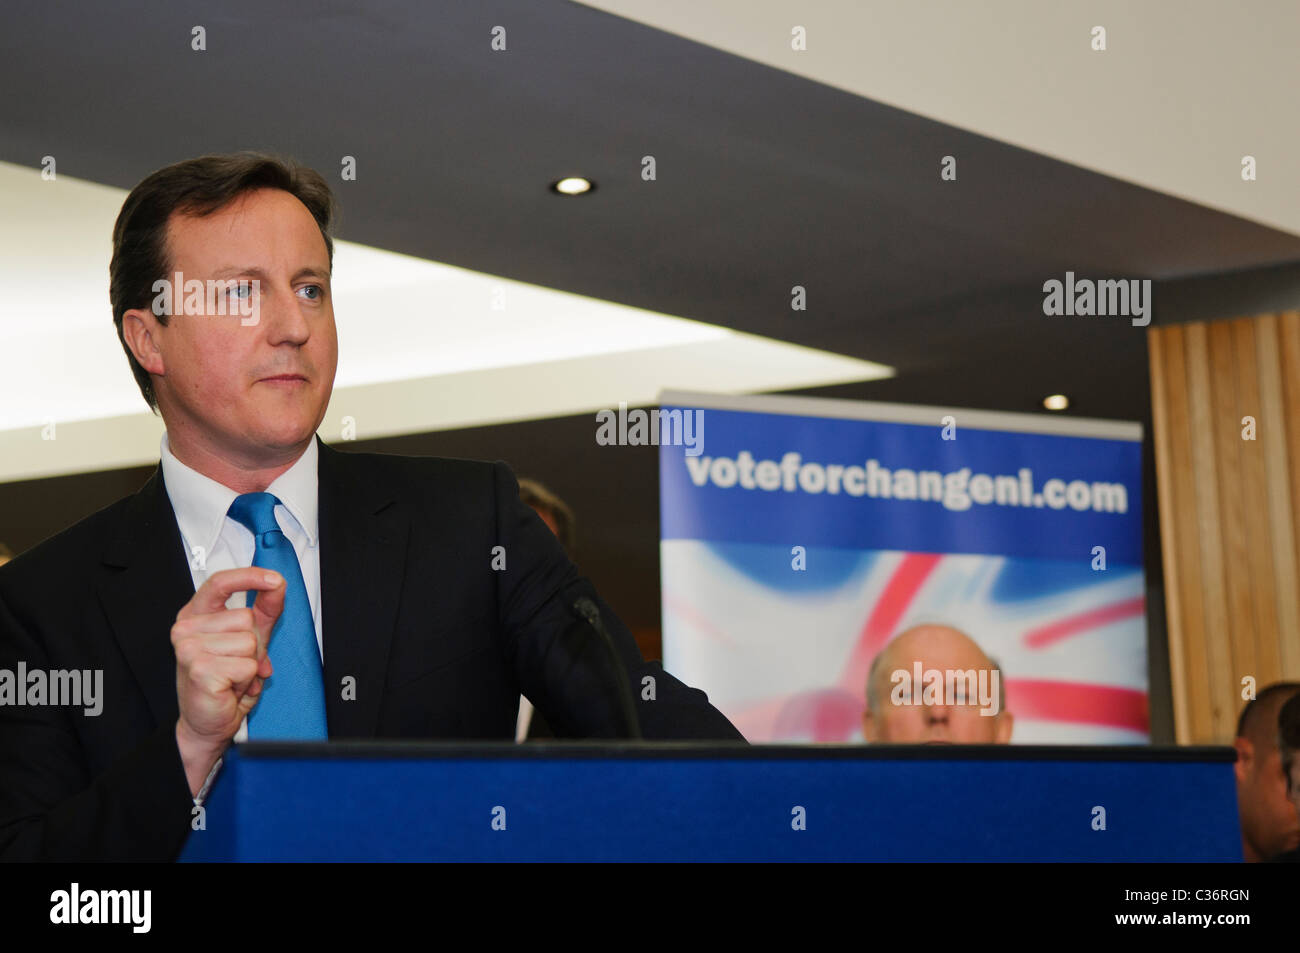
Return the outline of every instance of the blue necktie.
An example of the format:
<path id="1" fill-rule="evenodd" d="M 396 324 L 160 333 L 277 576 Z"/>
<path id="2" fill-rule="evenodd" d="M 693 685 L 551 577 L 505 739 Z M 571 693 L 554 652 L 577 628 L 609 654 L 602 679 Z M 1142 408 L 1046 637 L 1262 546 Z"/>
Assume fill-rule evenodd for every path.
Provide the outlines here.
<path id="1" fill-rule="evenodd" d="M 281 502 L 272 493 L 245 493 L 235 499 L 228 512 L 229 517 L 248 528 L 255 536 L 255 549 L 252 566 L 276 571 L 286 579 L 284 607 L 273 629 L 268 649 L 274 672 L 264 684 L 260 700 L 248 717 L 249 739 L 324 740 L 328 738 L 321 664 L 313 618 L 299 562 L 293 546 L 280 529 L 274 515 L 274 507 Z M 258 593 L 249 591 L 247 604 L 251 609 Z"/>

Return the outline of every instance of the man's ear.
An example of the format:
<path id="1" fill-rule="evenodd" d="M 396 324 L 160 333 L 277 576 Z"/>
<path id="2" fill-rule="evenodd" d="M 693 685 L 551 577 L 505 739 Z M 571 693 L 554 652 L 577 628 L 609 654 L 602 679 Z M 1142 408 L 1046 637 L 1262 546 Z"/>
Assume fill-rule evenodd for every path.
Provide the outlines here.
<path id="1" fill-rule="evenodd" d="M 1014 716 L 1011 711 L 1005 710 L 997 716 L 996 736 L 995 743 L 1001 744 L 1005 744 L 1009 743 L 1012 736 L 1014 724 Z"/>
<path id="2" fill-rule="evenodd" d="M 161 324 L 150 309 L 130 309 L 123 313 L 123 337 L 138 363 L 149 373 L 161 376 L 166 373 L 162 354 L 157 342 L 158 334 Z"/>
<path id="3" fill-rule="evenodd" d="M 1246 777 L 1250 772 L 1250 768 L 1254 758 L 1253 744 L 1247 739 L 1242 737 L 1238 737 L 1234 739 L 1233 745 L 1237 752 L 1237 759 L 1234 765 L 1234 771 L 1238 783 L 1243 783 Z"/>
<path id="4" fill-rule="evenodd" d="M 871 743 L 877 741 L 876 732 L 876 726 L 870 708 L 867 707 L 863 709 L 862 720 L 863 737 L 866 742 Z"/>

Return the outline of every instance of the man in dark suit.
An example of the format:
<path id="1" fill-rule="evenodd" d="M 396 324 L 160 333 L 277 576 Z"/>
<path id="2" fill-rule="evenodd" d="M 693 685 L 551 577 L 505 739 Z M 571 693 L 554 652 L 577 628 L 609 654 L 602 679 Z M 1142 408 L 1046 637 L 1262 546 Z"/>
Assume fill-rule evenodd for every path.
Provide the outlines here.
<path id="1" fill-rule="evenodd" d="M 1293 693 L 1280 709 L 1277 720 L 1277 742 L 1282 772 L 1285 778 L 1286 793 L 1295 817 L 1300 818 L 1300 693 Z M 1300 863 L 1300 844 L 1271 857 L 1272 862 Z"/>
<path id="2" fill-rule="evenodd" d="M 1237 751 L 1235 771 L 1243 854 L 1246 862 L 1260 862 L 1300 846 L 1300 818 L 1288 797 L 1287 769 L 1279 742 L 1279 714 L 1288 700 L 1300 693 L 1300 684 L 1293 682 L 1278 682 L 1262 687 L 1240 712 L 1234 744 Z"/>
<path id="3" fill-rule="evenodd" d="M 103 673 L 100 712 L 20 691 L 0 708 L 0 856 L 9 859 L 173 859 L 186 840 L 194 801 L 204 796 L 230 743 L 249 738 L 512 739 L 520 692 L 532 699 L 561 737 L 744 740 L 705 697 L 641 658 L 631 635 L 579 574 L 544 523 L 519 500 L 515 479 L 503 464 L 332 451 L 316 438 L 332 389 L 338 349 L 330 293 L 332 196 L 317 173 L 263 156 L 244 154 L 189 160 L 153 173 L 131 192 L 115 225 L 110 294 L 118 333 L 143 395 L 166 422 L 159 469 L 140 491 L 42 543 L 0 570 L 0 673 Z"/>

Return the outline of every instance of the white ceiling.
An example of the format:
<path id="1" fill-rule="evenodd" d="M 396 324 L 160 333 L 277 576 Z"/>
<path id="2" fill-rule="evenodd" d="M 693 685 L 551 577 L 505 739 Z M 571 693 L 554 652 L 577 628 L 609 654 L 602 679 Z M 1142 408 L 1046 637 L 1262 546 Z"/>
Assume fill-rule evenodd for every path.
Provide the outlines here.
<path id="1" fill-rule="evenodd" d="M 585 4 L 719 49 L 942 122 L 1300 235 L 1300 123 L 1296 122 L 1300 93 L 1294 46 L 1300 35 L 1300 3 L 1295 0 L 1070 0 L 914 0 L 582 0 Z M 1247 154 L 1257 158 L 1257 181 L 1241 180 L 1241 159 Z M 1099 25 L 1106 29 L 1107 51 L 1091 50 L 1091 30 Z M 806 29 L 807 50 L 791 49 L 791 30 L 797 25 Z"/>

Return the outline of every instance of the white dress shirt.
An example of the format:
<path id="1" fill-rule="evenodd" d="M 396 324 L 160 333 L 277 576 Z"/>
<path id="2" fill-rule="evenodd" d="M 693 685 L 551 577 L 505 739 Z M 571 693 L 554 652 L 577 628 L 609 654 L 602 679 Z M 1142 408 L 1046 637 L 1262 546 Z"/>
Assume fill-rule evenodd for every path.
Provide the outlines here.
<path id="1" fill-rule="evenodd" d="M 251 566 L 256 546 L 252 532 L 226 514 L 239 493 L 190 468 L 172 455 L 166 433 L 161 440 L 160 455 L 165 487 L 175 513 L 196 592 L 212 572 Z M 278 525 L 297 553 L 313 619 L 318 647 L 323 659 L 320 583 L 320 553 L 318 527 L 317 445 L 314 438 L 300 458 L 265 490 L 282 501 L 273 509 Z M 243 608 L 246 604 L 246 593 L 236 592 L 227 600 L 227 608 Z M 216 763 L 195 803 L 201 802 L 221 764 Z M 247 739 L 247 718 L 232 740 L 239 743 Z"/>

